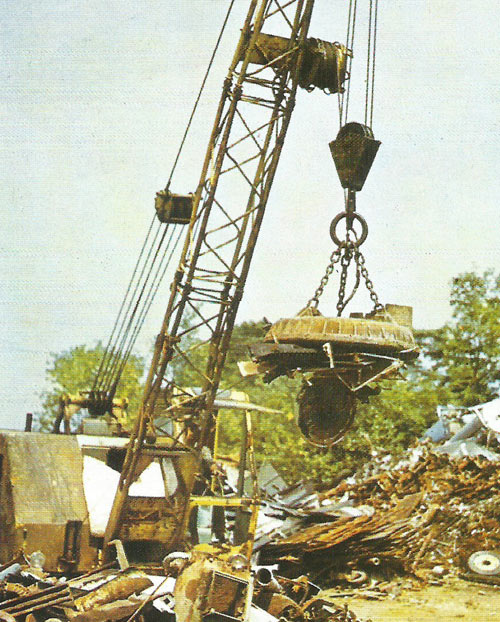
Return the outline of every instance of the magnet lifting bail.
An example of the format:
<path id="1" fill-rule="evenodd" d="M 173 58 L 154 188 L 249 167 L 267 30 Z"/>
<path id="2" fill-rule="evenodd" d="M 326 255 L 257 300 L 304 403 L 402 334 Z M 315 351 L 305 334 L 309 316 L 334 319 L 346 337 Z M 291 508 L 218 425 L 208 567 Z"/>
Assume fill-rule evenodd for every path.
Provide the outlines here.
<path id="1" fill-rule="evenodd" d="M 346 210 L 336 215 L 332 221 L 330 227 L 330 236 L 332 240 L 337 246 L 342 247 L 349 245 L 349 246 L 358 248 L 360 246 L 365 242 L 368 234 L 368 226 L 364 218 L 360 215 L 356 213 L 350 214 Z M 350 232 L 354 231 L 356 239 L 347 241 L 339 238 L 337 234 L 337 226 L 343 219 L 347 219 L 347 231 Z M 351 222 L 358 221 L 361 225 L 361 233 L 358 235 L 354 230 L 352 226 L 349 228 L 349 219 Z"/>
<path id="2" fill-rule="evenodd" d="M 333 242 L 339 247 L 344 247 L 348 246 L 357 248 L 365 242 L 368 234 L 368 226 L 365 219 L 361 215 L 356 212 L 356 195 L 354 190 L 349 189 L 348 192 L 346 210 L 341 212 L 335 216 L 330 225 L 330 236 Z M 346 223 L 346 236 L 345 240 L 341 240 L 337 232 L 337 228 L 340 222 L 345 219 Z M 361 231 L 359 234 L 355 231 L 354 226 L 355 220 L 361 225 Z M 350 233 L 354 234 L 354 240 L 351 239 Z"/>

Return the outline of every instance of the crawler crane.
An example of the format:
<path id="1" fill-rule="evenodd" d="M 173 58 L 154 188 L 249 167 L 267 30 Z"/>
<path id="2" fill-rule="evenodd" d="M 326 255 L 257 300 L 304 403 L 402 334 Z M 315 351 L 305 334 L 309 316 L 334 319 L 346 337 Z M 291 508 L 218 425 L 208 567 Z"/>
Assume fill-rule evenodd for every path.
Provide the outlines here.
<path id="1" fill-rule="evenodd" d="M 169 524 L 154 548 L 162 554 L 179 547 L 187 525 L 188 499 L 203 448 L 212 448 L 217 412 L 215 402 L 228 347 L 262 221 L 294 106 L 297 88 L 321 88 L 333 93 L 343 88 L 348 50 L 343 45 L 307 38 L 314 2 L 299 0 L 284 3 L 273 0 L 252 0 L 223 87 L 198 185 L 192 195 L 175 195 L 167 188 L 156 196 L 157 217 L 168 226 L 184 221 L 188 228 L 161 330 L 158 336 L 137 425 L 131 438 L 104 541 L 105 552 L 109 542 L 117 538 L 128 541 L 135 531 L 144 534 L 144 514 L 134 514 L 128 491 L 143 457 L 163 459 L 165 452 L 184 457 L 189 475 L 184 477 L 186 496 L 181 508 L 178 497 L 167 499 L 163 508 L 164 524 Z M 169 370 L 179 358 L 198 372 L 201 390 L 194 395 L 188 394 Z M 150 441 L 156 437 L 155 414 L 159 401 L 163 401 L 163 410 L 173 422 L 168 450 L 159 449 Z M 191 351 L 190 333 L 200 328 L 208 334 L 208 354 L 203 369 L 198 369 Z M 197 319 L 187 328 L 183 328 L 183 319 L 189 311 Z"/>
<path id="2" fill-rule="evenodd" d="M 342 96 L 352 52 L 347 46 L 307 37 L 314 4 L 313 0 L 294 0 L 284 3 L 273 0 L 252 0 L 223 88 L 198 184 L 193 194 L 176 195 L 168 187 L 156 196 L 157 216 L 166 226 L 186 222 L 187 233 L 147 380 L 137 425 L 130 440 L 104 542 L 104 551 L 113 539 L 133 540 L 134 531 L 145 536 L 144 512 L 134 513 L 128 492 L 144 455 L 164 461 L 165 450 L 190 465 L 184 474 L 185 496 L 179 506 L 179 495 L 168 498 L 160 511 L 165 529 L 158 535 L 159 520 L 146 538 L 157 540 L 156 550 L 163 553 L 179 547 L 186 530 L 194 473 L 199 468 L 201 451 L 212 448 L 217 415 L 216 398 L 236 316 L 299 87 L 310 91 L 316 88 Z M 299 370 L 311 372 L 299 397 L 301 430 L 319 445 L 338 439 L 353 419 L 356 397 L 366 398 L 373 390 L 368 383 L 394 374 L 405 359 L 413 357 L 415 350 L 406 308 L 382 307 L 370 282 L 360 247 L 367 235 L 366 221 L 355 211 L 355 193 L 361 190 L 379 145 L 367 124 L 344 123 L 330 148 L 346 195 L 346 208 L 332 222 L 331 235 L 337 246 L 322 284 L 300 316 L 273 327 L 268 338 L 253 354 L 258 370 L 271 378 Z M 326 323 L 317 310 L 318 299 L 336 262 L 342 264 L 341 291 L 337 307 L 339 316 L 349 300 L 345 293 L 347 270 L 351 261 L 356 265 L 355 290 L 364 277 L 374 304 L 374 310 L 368 318 L 337 318 Z M 176 382 L 174 363 L 180 359 L 198 373 L 200 390 L 192 395 Z M 169 450 L 156 447 L 155 413 L 161 401 L 161 410 L 171 421 Z M 207 334 L 208 355 L 201 370 L 192 355 L 191 332 L 201 329 Z M 376 13 L 371 2 L 369 48 L 375 45 Z M 355 3 L 346 35 L 352 44 L 354 35 Z M 346 221 L 346 238 L 339 240 L 339 222 Z M 196 318 L 187 329 L 182 322 L 188 312 Z M 374 61 L 368 54 L 368 68 L 373 79 Z M 365 122 L 371 117 L 367 101 Z M 355 224 L 361 224 L 361 234 L 355 230 Z M 394 321 L 398 312 L 403 322 Z"/>
<path id="3" fill-rule="evenodd" d="M 395 375 L 402 364 L 416 355 L 408 308 L 381 305 L 371 283 L 360 248 L 367 235 L 366 221 L 356 210 L 356 193 L 361 190 L 379 146 L 371 129 L 377 1 L 369 3 L 368 61 L 366 110 L 364 123 L 347 122 L 347 107 L 357 2 L 351 0 L 346 45 L 308 36 L 315 0 L 250 0 L 238 43 L 225 78 L 199 180 L 192 193 L 176 194 L 170 189 L 172 177 L 155 198 L 156 215 L 143 250 L 144 263 L 137 267 L 91 391 L 74 398 L 65 395 L 56 426 L 64 419 L 69 432 L 69 415 L 81 405 L 97 417 L 107 412 L 120 419 L 127 404 L 115 396 L 121 373 L 177 242 L 185 235 L 161 329 L 158 334 L 138 416 L 127 445 L 118 438 L 109 453 L 120 474 L 116 493 L 102 541 L 87 541 L 80 520 L 69 520 L 57 536 L 64 541 L 64 551 L 52 557 L 64 567 L 81 570 L 101 553 L 105 562 L 113 555 L 113 543 L 121 542 L 130 562 L 159 567 L 167 555 L 190 547 L 193 511 L 202 504 L 222 509 L 232 507 L 251 515 L 245 536 L 240 527 L 223 557 L 224 563 L 244 558 L 248 567 L 258 504 L 258 491 L 244 498 L 241 476 L 237 498 L 227 498 L 214 483 L 208 496 L 195 495 L 202 470 L 210 472 L 220 398 L 219 387 L 236 317 L 299 88 L 310 91 L 316 88 L 338 97 L 341 128 L 330 149 L 345 193 L 345 207 L 331 224 L 331 237 L 336 246 L 320 286 L 297 317 L 281 320 L 271 328 L 262 343 L 251 346 L 252 363 L 241 366 L 248 373 L 263 373 L 265 382 L 283 374 L 303 374 L 304 383 L 299 396 L 299 424 L 306 437 L 317 445 L 328 446 L 340 438 L 354 418 L 356 399 L 367 399 L 374 390 L 372 383 Z M 159 465 L 166 495 L 158 497 L 130 495 L 130 487 L 151 463 Z M 320 295 L 336 267 L 341 267 L 337 318 L 324 318 L 317 309 Z M 363 279 L 375 307 L 368 316 L 339 317 Z M 247 413 L 240 476 L 247 465 L 253 471 L 250 419 Z M 197 387 L 186 388 L 175 374 L 182 363 L 198 377 Z M 354 290 L 347 294 L 348 270 L 354 266 Z M 199 365 L 200 347 L 206 348 L 206 359 Z M 193 336 L 204 335 L 203 343 Z"/>

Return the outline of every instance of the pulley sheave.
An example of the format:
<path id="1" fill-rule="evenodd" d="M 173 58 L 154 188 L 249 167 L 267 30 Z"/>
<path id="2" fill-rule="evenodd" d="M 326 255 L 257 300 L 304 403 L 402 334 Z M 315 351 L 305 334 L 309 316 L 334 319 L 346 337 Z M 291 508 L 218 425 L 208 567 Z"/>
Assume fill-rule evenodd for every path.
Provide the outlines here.
<path id="1" fill-rule="evenodd" d="M 381 142 L 375 139 L 371 128 L 358 122 L 350 122 L 340 128 L 335 140 L 329 143 L 331 152 L 342 187 L 354 191 L 360 191 L 363 187 L 378 150 Z"/>

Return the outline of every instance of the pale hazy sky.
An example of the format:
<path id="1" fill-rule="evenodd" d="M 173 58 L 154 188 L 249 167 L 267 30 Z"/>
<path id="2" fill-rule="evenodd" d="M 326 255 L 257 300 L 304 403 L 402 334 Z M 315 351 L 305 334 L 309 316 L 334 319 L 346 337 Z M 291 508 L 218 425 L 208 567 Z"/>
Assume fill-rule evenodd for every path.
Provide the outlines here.
<path id="1" fill-rule="evenodd" d="M 1 150 L 0 300 L 2 317 L 0 337 L 0 427 L 22 427 L 26 411 L 37 411 L 49 353 L 106 340 L 151 218 L 155 192 L 164 186 L 229 0 L 46 0 L 42 2 L 0 0 L 2 57 Z M 449 319 L 448 288 L 451 277 L 462 271 L 500 266 L 498 67 L 499 49 L 498 2 L 491 0 L 380 0 L 374 133 L 383 143 L 367 182 L 358 199 L 358 209 L 367 219 L 371 230 L 364 249 L 369 272 L 383 302 L 413 305 L 415 327 L 437 327 Z M 238 319 L 272 319 L 295 314 L 311 296 L 323 273 L 332 247 L 328 232 L 330 220 L 342 207 L 342 193 L 327 146 L 337 133 L 336 97 L 300 92 Z M 238 0 L 230 21 L 193 130 L 192 138 L 171 189 L 187 193 L 195 187 L 221 86 L 248 2 Z M 345 42 L 345 0 L 317 0 L 310 35 Z M 158 330 L 166 293 L 159 297 L 138 349 L 145 351 Z M 327 289 L 320 309 L 334 314 L 336 287 Z M 362 120 L 362 98 L 353 95 L 350 120 Z M 360 48 L 366 21 L 361 13 L 358 33 Z M 365 298 L 360 296 L 358 310 L 369 310 Z M 354 80 L 363 88 L 361 68 Z"/>

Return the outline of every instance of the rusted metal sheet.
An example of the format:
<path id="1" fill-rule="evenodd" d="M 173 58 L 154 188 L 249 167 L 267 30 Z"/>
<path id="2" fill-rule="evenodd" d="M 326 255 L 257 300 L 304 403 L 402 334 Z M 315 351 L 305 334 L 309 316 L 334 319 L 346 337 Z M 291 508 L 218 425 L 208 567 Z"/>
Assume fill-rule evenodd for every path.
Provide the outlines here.
<path id="1" fill-rule="evenodd" d="M 353 509 L 371 506 L 373 515 L 344 518 L 304 528 L 297 527 L 294 533 L 286 538 L 278 538 L 263 547 L 260 563 L 280 563 L 282 570 L 307 572 L 309 577 L 327 587 L 350 580 L 347 573 L 369 579 L 383 571 L 384 576 L 409 575 L 434 582 L 445 576 L 455 577 L 471 570 L 469 560 L 476 554 L 493 573 L 500 553 L 500 522 L 497 515 L 500 502 L 500 464 L 480 458 L 456 458 L 431 452 L 421 447 L 417 458 L 390 469 L 383 457 L 369 466 L 369 471 L 376 474 L 364 479 L 361 473 L 355 483 L 344 483 L 321 495 L 322 503 L 349 499 Z M 479 566 L 475 575 L 481 575 Z"/>
<path id="2" fill-rule="evenodd" d="M 97 559 L 97 550 L 89 544 L 90 535 L 87 517 L 88 513 L 84 494 L 82 477 L 83 463 L 81 452 L 75 437 L 10 431 L 0 433 L 0 459 L 2 466 L 0 473 L 0 562 L 5 562 L 22 549 L 28 554 L 41 549 L 45 557 L 45 569 L 51 571 L 70 569 L 75 571 L 91 567 Z"/>
<path id="3" fill-rule="evenodd" d="M 82 612 L 78 612 L 65 608 L 65 613 L 68 619 L 72 622 L 104 622 L 110 620 L 124 620 L 128 618 L 137 611 L 142 603 L 127 599 L 113 601 L 113 602 L 98 606 L 88 611 Z"/>
<path id="4" fill-rule="evenodd" d="M 16 432 L 6 432 L 1 435 L 2 443 L 10 468 L 13 501 L 16 521 L 23 524 L 56 523 L 63 525 L 69 520 L 85 520 L 87 510 L 84 500 L 82 483 L 83 461 L 77 441 L 74 437 L 68 438 L 56 435 Z"/>
<path id="5" fill-rule="evenodd" d="M 253 588 L 253 582 L 249 569 L 239 570 L 234 570 L 229 563 L 210 555 L 196 553 L 189 564 L 183 569 L 176 582 L 174 595 L 175 599 L 176 622 L 200 622 L 208 615 L 220 616 L 220 619 L 246 621 L 252 598 Z"/>

